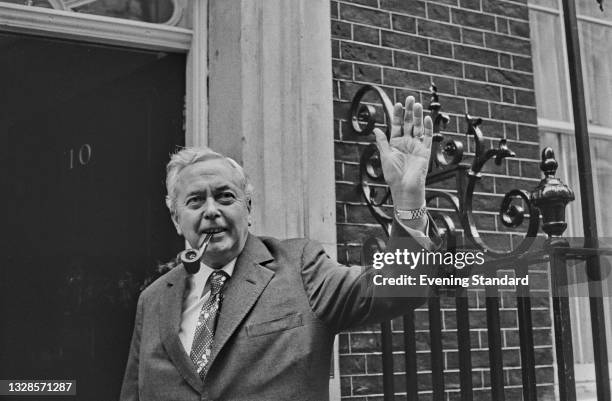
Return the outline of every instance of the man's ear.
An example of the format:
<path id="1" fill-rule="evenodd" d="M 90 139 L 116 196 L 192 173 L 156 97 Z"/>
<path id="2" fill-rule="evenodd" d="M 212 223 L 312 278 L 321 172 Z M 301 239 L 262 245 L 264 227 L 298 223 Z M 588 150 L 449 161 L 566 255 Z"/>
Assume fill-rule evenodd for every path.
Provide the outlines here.
<path id="1" fill-rule="evenodd" d="M 179 224 L 178 217 L 174 208 L 173 207 L 172 201 L 170 197 L 166 195 L 165 201 L 169 211 L 171 219 L 174 225 L 178 235 L 183 236 L 182 231 Z"/>
<path id="2" fill-rule="evenodd" d="M 246 204 L 248 213 L 247 220 L 249 228 L 251 225 L 252 227 L 252 213 L 251 215 L 252 210 L 252 206 L 251 199 L 247 199 L 247 200 Z"/>
<path id="3" fill-rule="evenodd" d="M 182 230 L 181 230 L 177 215 L 173 213 L 171 215 L 171 219 L 179 236 L 183 236 Z"/>

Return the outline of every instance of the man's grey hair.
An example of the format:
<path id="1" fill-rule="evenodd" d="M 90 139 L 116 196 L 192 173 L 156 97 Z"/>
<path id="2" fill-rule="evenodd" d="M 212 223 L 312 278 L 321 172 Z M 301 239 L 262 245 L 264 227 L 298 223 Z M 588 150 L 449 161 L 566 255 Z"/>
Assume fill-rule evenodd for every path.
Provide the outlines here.
<path id="1" fill-rule="evenodd" d="M 167 164 L 166 185 L 167 189 L 166 204 L 172 215 L 174 216 L 176 212 L 176 201 L 177 193 L 176 186 L 180 172 L 186 167 L 202 161 L 217 159 L 225 159 L 236 171 L 240 178 L 240 185 L 245 194 L 247 205 L 250 208 L 253 190 L 248 177 L 240 164 L 233 159 L 216 152 L 207 147 L 185 147 L 171 155 L 169 163 Z"/>

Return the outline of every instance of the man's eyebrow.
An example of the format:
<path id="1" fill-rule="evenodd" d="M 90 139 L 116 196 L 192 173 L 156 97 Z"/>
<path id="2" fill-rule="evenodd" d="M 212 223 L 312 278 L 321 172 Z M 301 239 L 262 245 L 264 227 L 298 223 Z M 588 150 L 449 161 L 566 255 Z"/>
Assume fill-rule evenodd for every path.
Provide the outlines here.
<path id="1" fill-rule="evenodd" d="M 227 184 L 224 184 L 214 188 L 214 191 L 219 192 L 217 191 L 221 191 L 230 190 L 235 191 L 235 189 L 234 187 Z"/>
<path id="2" fill-rule="evenodd" d="M 218 186 L 214 186 L 212 189 L 214 193 L 217 193 L 223 191 L 229 190 L 235 192 L 236 188 L 234 186 L 227 184 L 222 184 Z M 193 189 L 187 193 L 186 197 L 188 197 L 196 195 L 206 195 L 208 190 L 204 189 Z"/>
<path id="3" fill-rule="evenodd" d="M 189 191 L 186 196 L 187 197 L 195 195 L 199 195 L 206 194 L 206 190 L 204 189 L 194 189 L 190 191 Z"/>

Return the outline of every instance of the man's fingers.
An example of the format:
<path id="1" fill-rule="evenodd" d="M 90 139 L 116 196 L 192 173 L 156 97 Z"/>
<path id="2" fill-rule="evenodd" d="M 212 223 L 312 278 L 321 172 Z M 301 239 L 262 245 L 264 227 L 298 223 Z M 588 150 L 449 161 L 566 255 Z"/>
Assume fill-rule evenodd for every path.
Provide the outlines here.
<path id="1" fill-rule="evenodd" d="M 423 106 L 419 103 L 415 103 L 413 109 L 413 131 L 412 133 L 414 137 L 419 137 L 424 135 L 423 124 Z"/>
<path id="2" fill-rule="evenodd" d="M 403 111 L 401 103 L 396 103 L 393 109 L 392 124 L 391 133 L 391 137 L 397 137 L 401 136 L 402 129 Z"/>
<path id="3" fill-rule="evenodd" d="M 426 116 L 423 121 L 424 131 L 423 143 L 424 145 L 427 149 L 431 149 L 433 134 L 433 122 L 430 116 Z"/>
<path id="4" fill-rule="evenodd" d="M 413 121 L 413 109 L 415 102 L 415 98 L 412 96 L 408 96 L 406 99 L 405 103 L 404 124 L 407 125 L 411 124 Z"/>
<path id="5" fill-rule="evenodd" d="M 376 143 L 381 157 L 385 157 L 383 156 L 390 151 L 390 146 L 386 136 L 379 128 L 375 128 L 374 131 L 373 130 L 376 139 Z"/>
<path id="6" fill-rule="evenodd" d="M 433 121 L 431 117 L 430 116 L 426 116 L 424 119 L 424 124 L 423 122 L 424 128 L 424 135 L 427 137 L 432 137 L 433 135 Z"/>

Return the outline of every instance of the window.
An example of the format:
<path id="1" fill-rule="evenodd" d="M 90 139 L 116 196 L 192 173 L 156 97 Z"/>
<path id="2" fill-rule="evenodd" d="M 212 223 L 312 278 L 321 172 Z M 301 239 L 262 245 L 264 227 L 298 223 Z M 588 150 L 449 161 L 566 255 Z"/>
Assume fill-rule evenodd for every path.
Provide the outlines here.
<path id="1" fill-rule="evenodd" d="M 552 146 L 560 162 L 559 175 L 574 191 L 577 199 L 568 206 L 568 228 L 566 236 L 581 237 L 583 233 L 575 142 L 564 27 L 560 0 L 529 0 L 533 61 L 540 140 L 541 146 Z M 612 237 L 612 209 L 604 207 L 612 197 L 612 162 L 610 156 L 612 152 L 612 12 L 608 9 L 602 13 L 595 0 L 576 0 L 588 123 L 597 211 L 598 230 L 601 237 Z M 579 400 L 594 399 L 595 392 L 592 339 L 588 298 L 575 296 L 570 301 L 572 307 L 574 354 Z M 612 298 L 604 299 L 607 322 L 610 322 Z M 612 331 L 609 324 L 607 333 L 609 356 L 612 343 Z M 611 294 L 612 287 L 604 290 Z"/>

